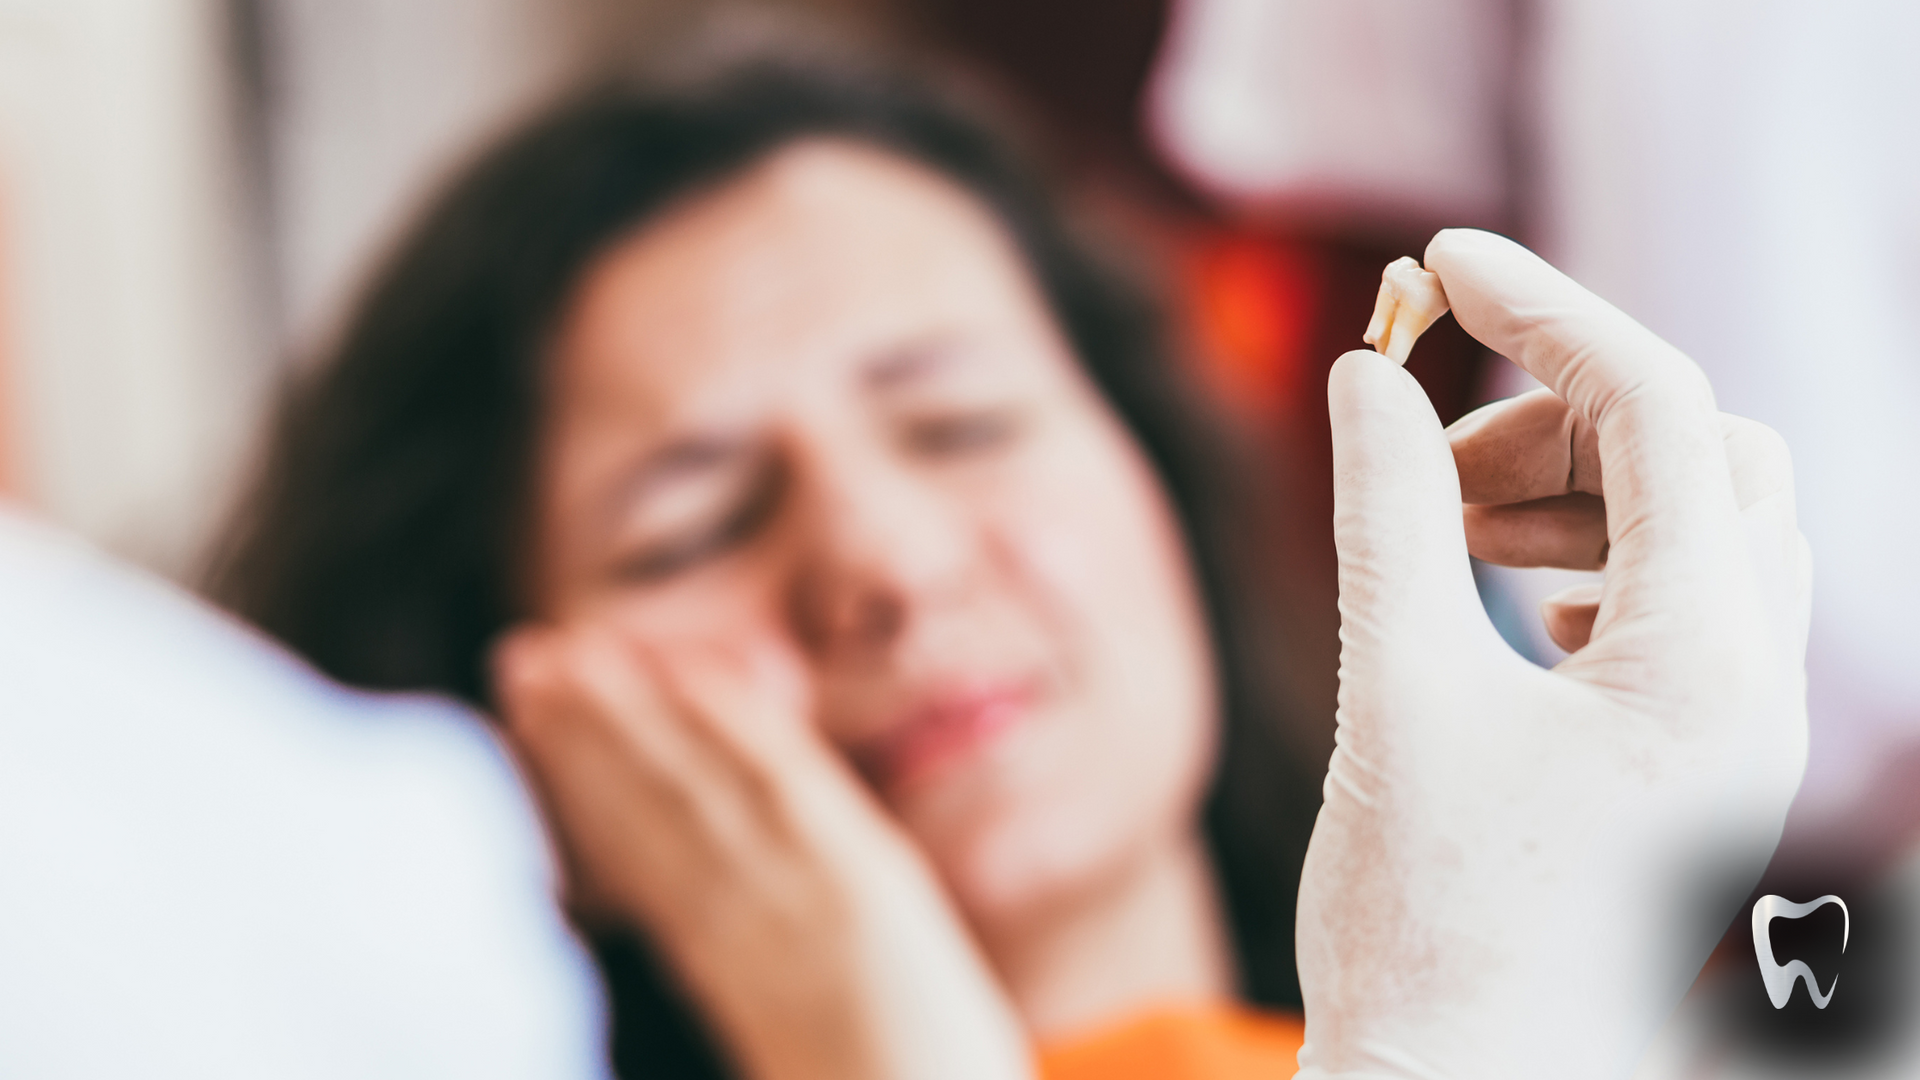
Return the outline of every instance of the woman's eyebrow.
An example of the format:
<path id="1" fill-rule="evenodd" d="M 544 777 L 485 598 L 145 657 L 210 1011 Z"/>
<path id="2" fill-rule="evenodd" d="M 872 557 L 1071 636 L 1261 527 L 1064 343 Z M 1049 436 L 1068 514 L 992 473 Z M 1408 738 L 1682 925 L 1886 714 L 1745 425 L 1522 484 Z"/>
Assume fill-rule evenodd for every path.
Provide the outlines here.
<path id="1" fill-rule="evenodd" d="M 861 382 L 867 389 L 882 393 L 909 385 L 945 366 L 959 355 L 958 343 L 949 335 L 915 341 L 888 349 L 866 363 L 861 373 Z"/>

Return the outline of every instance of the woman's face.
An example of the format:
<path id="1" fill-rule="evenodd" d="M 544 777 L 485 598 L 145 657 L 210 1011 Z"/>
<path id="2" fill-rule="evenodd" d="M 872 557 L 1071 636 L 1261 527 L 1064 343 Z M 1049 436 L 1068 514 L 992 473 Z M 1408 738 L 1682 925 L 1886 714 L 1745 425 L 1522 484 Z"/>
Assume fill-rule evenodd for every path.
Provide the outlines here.
<path id="1" fill-rule="evenodd" d="M 866 777 L 976 919 L 1014 914 L 1092 887 L 1190 829 L 1212 749 L 1215 704 L 1205 627 L 1173 515 L 1143 455 L 1082 372 L 1009 237 L 978 201 L 930 170 L 856 143 L 817 140 L 799 143 L 657 218 L 592 264 L 565 314 L 552 365 L 539 476 L 532 591 L 543 617 L 608 620 L 669 658 L 679 648 L 738 649 L 804 687 L 808 718 Z"/>

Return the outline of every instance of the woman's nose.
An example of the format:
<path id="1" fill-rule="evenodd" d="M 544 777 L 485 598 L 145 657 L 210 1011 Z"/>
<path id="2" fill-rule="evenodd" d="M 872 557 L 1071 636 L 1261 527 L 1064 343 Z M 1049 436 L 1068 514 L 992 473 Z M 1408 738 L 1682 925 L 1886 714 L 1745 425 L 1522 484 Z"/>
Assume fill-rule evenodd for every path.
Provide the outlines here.
<path id="1" fill-rule="evenodd" d="M 814 478 L 806 494 L 809 508 L 793 581 L 792 614 L 800 639 L 818 653 L 875 654 L 893 647 L 914 630 L 916 622 L 966 596 L 975 561 L 977 523 L 970 521 L 956 494 L 904 467 L 867 467 L 856 474 Z"/>

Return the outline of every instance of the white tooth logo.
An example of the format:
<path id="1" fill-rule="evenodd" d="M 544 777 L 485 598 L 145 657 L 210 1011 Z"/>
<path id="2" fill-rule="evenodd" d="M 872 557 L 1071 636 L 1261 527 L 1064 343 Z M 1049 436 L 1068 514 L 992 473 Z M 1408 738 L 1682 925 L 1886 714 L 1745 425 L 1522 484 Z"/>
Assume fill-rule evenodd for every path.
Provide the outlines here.
<path id="1" fill-rule="evenodd" d="M 1760 898 L 1752 909 L 1752 928 L 1755 950 L 1764 984 L 1774 1009 L 1783 1009 L 1789 1000 L 1796 980 L 1804 979 L 1811 997 L 1817 1007 L 1823 1009 L 1828 1005 L 1837 986 L 1837 973 L 1823 996 L 1820 992 L 1813 973 L 1804 961 L 1795 959 L 1783 966 L 1775 962 L 1769 935 L 1769 924 L 1775 918 L 1799 919 L 1829 903 L 1839 905 L 1843 915 L 1843 955 L 1850 930 L 1850 916 L 1843 900 L 1830 894 L 1804 904 L 1792 903 L 1777 895 L 1770 894 Z"/>

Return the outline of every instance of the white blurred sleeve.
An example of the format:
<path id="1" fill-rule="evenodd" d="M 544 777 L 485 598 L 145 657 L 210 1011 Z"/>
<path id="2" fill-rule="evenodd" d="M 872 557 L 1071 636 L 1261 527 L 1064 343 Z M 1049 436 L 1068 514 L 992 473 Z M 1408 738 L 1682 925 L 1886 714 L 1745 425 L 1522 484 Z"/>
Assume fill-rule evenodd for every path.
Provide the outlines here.
<path id="1" fill-rule="evenodd" d="M 1379 220 L 1458 224 L 1500 221 L 1507 201 L 1505 143 L 1511 5 L 1499 0 L 1181 0 L 1175 8 L 1147 95 L 1147 122 L 1164 155 L 1202 189 L 1246 211 L 1310 212 L 1348 225 L 1377 228 Z"/>
<path id="2" fill-rule="evenodd" d="M 591 965 L 552 903 L 553 872 L 536 817 L 504 755 L 478 718 L 444 701 L 366 695 L 333 686 L 250 632 L 175 589 L 0 509 L 0 1076 L 191 1078 L 554 1078 L 603 1076 L 603 1010 Z"/>

